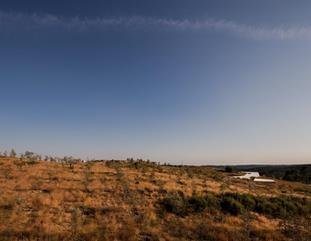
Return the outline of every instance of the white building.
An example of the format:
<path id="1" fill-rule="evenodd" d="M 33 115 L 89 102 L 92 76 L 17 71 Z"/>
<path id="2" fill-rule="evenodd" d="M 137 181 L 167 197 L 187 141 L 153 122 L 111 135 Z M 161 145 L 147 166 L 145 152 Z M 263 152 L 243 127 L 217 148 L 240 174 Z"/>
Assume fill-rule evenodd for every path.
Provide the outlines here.
<path id="1" fill-rule="evenodd" d="M 255 178 L 254 181 L 257 182 L 273 183 L 275 183 L 275 180 L 271 179 L 259 178 Z"/>
<path id="2" fill-rule="evenodd" d="M 260 177 L 260 176 L 259 172 L 245 172 L 244 175 L 240 176 L 234 176 L 235 178 L 244 179 L 249 179 L 247 180 L 254 178 Z"/>
<path id="3" fill-rule="evenodd" d="M 251 180 L 251 179 L 256 182 L 273 183 L 274 183 L 276 182 L 272 179 L 260 178 L 260 176 L 259 172 L 245 172 L 244 175 L 238 176 L 234 176 L 234 178 L 243 179 Z"/>

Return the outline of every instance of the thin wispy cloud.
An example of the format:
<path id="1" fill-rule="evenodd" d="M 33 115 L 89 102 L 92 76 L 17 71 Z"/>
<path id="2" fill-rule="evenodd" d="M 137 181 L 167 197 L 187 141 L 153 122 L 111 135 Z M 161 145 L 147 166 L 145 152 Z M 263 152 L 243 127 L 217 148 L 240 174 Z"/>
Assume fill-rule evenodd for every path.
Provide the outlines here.
<path id="1" fill-rule="evenodd" d="M 11 13 L 1 12 L 0 10 L 0 31 L 8 30 L 12 29 L 17 30 L 27 30 L 50 29 L 50 28 L 68 31 L 106 31 L 110 29 L 119 29 L 124 28 L 128 29 L 161 30 L 184 31 L 213 32 L 220 32 L 258 40 L 283 40 L 302 39 L 311 40 L 311 26 L 295 26 L 287 27 L 283 26 L 277 27 L 270 27 L 249 25 L 221 19 L 207 19 L 203 20 L 179 19 L 172 19 L 136 16 L 131 17 L 93 18 L 85 18 L 77 17 L 69 18 L 48 14 L 45 15 L 31 14 Z"/>

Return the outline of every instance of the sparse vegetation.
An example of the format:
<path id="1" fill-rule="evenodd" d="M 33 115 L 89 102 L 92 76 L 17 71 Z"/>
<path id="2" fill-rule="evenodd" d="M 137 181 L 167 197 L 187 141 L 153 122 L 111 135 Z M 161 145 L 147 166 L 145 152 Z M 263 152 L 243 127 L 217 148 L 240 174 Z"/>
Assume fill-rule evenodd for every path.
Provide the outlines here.
<path id="1" fill-rule="evenodd" d="M 177 193 L 175 194 L 170 194 L 161 200 L 160 199 L 160 204 L 164 209 L 166 211 L 180 216 L 184 216 L 194 212 L 200 212 L 206 209 L 213 210 L 217 210 L 234 215 L 239 215 L 249 211 L 255 212 L 277 218 L 283 218 L 297 216 L 305 216 L 311 214 L 311 200 L 303 198 L 283 196 L 273 197 L 256 196 L 249 194 L 231 193 L 227 193 L 216 195 L 210 192 L 208 195 L 200 196 L 194 195 L 186 198 L 182 193 Z"/>
<path id="2" fill-rule="evenodd" d="M 31 152 L 27 152 L 20 157 L 0 157 L 0 187 L 2 191 L 0 198 L 0 240 L 155 240 L 266 240 L 292 240 L 296 237 L 300 240 L 311 235 L 308 226 L 311 209 L 309 187 L 303 184 L 280 181 L 272 186 L 257 184 L 249 185 L 248 181 L 232 180 L 229 174 L 218 168 L 163 165 L 155 162 L 130 159 L 123 161 L 91 161 L 86 163 L 70 157 L 62 158 L 45 157 L 46 161 L 40 161 L 40 156 Z"/>

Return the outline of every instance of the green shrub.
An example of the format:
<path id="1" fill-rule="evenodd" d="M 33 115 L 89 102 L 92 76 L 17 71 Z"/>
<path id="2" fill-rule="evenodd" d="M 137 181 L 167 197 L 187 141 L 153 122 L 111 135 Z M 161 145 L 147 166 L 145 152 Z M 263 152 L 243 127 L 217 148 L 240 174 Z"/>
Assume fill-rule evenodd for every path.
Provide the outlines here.
<path id="1" fill-rule="evenodd" d="M 30 165 L 34 165 L 39 163 L 39 161 L 32 159 L 31 159 L 26 162 L 26 163 Z"/>
<path id="2" fill-rule="evenodd" d="M 164 208 L 165 211 L 176 214 L 176 215 L 183 216 L 187 215 L 190 213 L 201 212 L 207 209 L 211 211 L 214 210 L 218 210 L 219 208 L 219 201 L 217 197 L 213 194 L 209 193 L 203 196 L 194 195 L 190 197 L 184 197 L 184 195 L 179 193 L 175 194 L 170 194 L 160 201 L 160 205 Z"/>
<path id="3" fill-rule="evenodd" d="M 256 199 L 256 206 L 254 210 L 256 212 L 268 215 L 275 217 L 284 218 L 290 216 L 304 215 L 311 212 L 311 203 L 309 200 L 302 198 L 282 196 L 278 196 L 280 197 L 274 197 L 268 198 L 260 197 Z"/>
<path id="4" fill-rule="evenodd" d="M 225 168 L 225 172 L 226 172 L 230 173 L 234 171 L 234 167 L 230 166 L 226 166 Z"/>
<path id="5" fill-rule="evenodd" d="M 250 210 L 254 210 L 256 206 L 256 201 L 254 196 L 247 194 L 242 194 L 244 195 L 240 195 L 238 199 L 243 205 L 246 208 L 244 209 Z"/>
<path id="6" fill-rule="evenodd" d="M 278 218 L 283 218 L 295 216 L 303 216 L 311 213 L 311 200 L 304 198 L 283 196 L 273 197 L 255 196 L 250 194 L 230 193 L 226 193 L 218 195 L 212 193 L 208 193 L 204 196 L 194 195 L 188 198 L 181 194 L 170 194 L 160 201 L 161 206 L 168 212 L 173 213 L 180 216 L 184 216 L 190 213 L 201 212 L 205 210 L 214 211 L 220 211 L 234 215 L 238 215 L 243 213 L 246 211 L 251 211 Z"/>
<path id="7" fill-rule="evenodd" d="M 220 206 L 219 199 L 218 197 L 211 193 L 209 193 L 204 196 L 204 197 L 207 203 L 207 207 L 206 207 L 209 211 L 216 210 L 214 209 L 219 210 Z"/>
<path id="8" fill-rule="evenodd" d="M 255 210 L 256 212 L 269 215 L 274 216 L 274 214 L 276 214 L 277 207 L 267 199 L 265 198 L 257 198 L 256 201 L 256 205 Z"/>
<path id="9" fill-rule="evenodd" d="M 206 197 L 200 196 L 195 195 L 191 197 L 187 200 L 188 204 L 188 205 L 193 211 L 198 212 L 202 211 L 208 206 L 208 202 L 207 199 L 204 198 Z"/>
<path id="10" fill-rule="evenodd" d="M 228 196 L 224 195 L 220 203 L 222 211 L 229 213 L 233 215 L 238 215 L 243 213 L 244 211 L 244 206 L 238 201 L 231 196 Z"/>
<path id="11" fill-rule="evenodd" d="M 160 201 L 160 204 L 167 212 L 177 214 L 175 215 L 182 216 L 186 216 L 188 213 L 188 209 L 187 202 L 183 196 L 184 195 L 176 194 L 169 194 L 169 195 Z"/>
<path id="12" fill-rule="evenodd" d="M 255 209 L 256 205 L 256 201 L 254 196 L 249 194 L 231 193 L 226 193 L 225 192 L 224 197 L 229 197 L 239 202 L 246 210 L 250 210 L 250 211 Z"/>

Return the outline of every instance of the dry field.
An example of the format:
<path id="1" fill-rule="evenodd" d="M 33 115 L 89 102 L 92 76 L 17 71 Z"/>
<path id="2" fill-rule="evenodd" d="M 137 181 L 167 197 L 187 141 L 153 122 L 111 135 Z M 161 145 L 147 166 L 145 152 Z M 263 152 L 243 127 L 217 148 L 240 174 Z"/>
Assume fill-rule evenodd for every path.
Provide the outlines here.
<path id="1" fill-rule="evenodd" d="M 267 198 L 285 196 L 310 199 L 311 193 L 311 187 L 305 184 L 282 181 L 278 181 L 274 184 L 262 184 L 244 180 L 233 179 L 228 173 L 208 167 L 179 167 L 158 165 L 145 162 L 119 162 L 115 161 L 79 163 L 62 163 L 2 157 L 0 161 L 0 240 L 147 240 L 235 240 L 310 240 L 310 217 L 308 213 L 289 218 L 277 217 L 258 212 L 248 211 L 235 213 L 227 213 L 221 209 L 206 208 L 199 203 L 198 208 L 179 213 L 163 200 L 173 196 L 185 199 L 195 196 L 202 197 L 208 194 L 216 197 L 226 193 L 246 193 Z M 183 203 L 177 198 L 177 208 L 182 208 Z"/>

